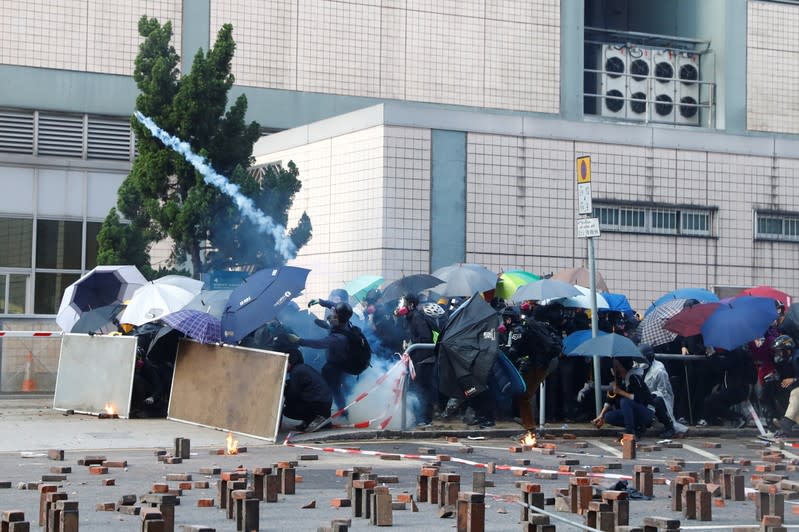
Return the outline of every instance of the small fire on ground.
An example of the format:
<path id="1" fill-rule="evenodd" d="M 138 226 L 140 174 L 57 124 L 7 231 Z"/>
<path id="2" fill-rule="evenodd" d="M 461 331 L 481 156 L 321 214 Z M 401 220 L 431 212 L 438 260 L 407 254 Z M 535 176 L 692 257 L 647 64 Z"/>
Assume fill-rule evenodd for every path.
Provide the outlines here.
<path id="1" fill-rule="evenodd" d="M 229 455 L 233 455 L 238 454 L 238 441 L 233 438 L 232 432 L 229 432 L 226 438 L 226 449 L 225 454 Z"/>
<path id="2" fill-rule="evenodd" d="M 109 403 L 106 403 L 104 407 L 105 414 L 112 415 L 116 414 L 116 410 L 113 404 Z"/>
<path id="3" fill-rule="evenodd" d="M 520 441 L 521 444 L 528 447 L 537 447 L 537 442 L 535 434 L 529 431 Z"/>

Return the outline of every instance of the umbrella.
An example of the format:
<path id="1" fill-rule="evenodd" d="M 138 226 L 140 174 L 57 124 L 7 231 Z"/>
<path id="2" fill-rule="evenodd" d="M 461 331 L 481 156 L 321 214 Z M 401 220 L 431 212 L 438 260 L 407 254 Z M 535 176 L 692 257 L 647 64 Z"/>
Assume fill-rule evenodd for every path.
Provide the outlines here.
<path id="1" fill-rule="evenodd" d="M 788 309 L 783 319 L 778 328 L 780 333 L 789 335 L 795 339 L 799 339 L 799 305 L 791 305 Z"/>
<path id="2" fill-rule="evenodd" d="M 104 306 L 121 303 L 131 297 L 134 291 L 148 282 L 134 266 L 117 266 L 99 266 L 90 271 L 65 289 L 57 315 L 56 322 L 64 331 L 71 331 L 73 326 L 84 312 Z"/>
<path id="3" fill-rule="evenodd" d="M 366 296 L 369 291 L 380 286 L 384 281 L 383 277 L 375 275 L 362 275 L 352 280 L 343 287 L 356 302 L 362 301 Z"/>
<path id="4" fill-rule="evenodd" d="M 664 324 L 670 319 L 682 311 L 688 299 L 675 299 L 666 302 L 658 306 L 650 313 L 646 315 L 639 326 L 639 330 L 641 333 L 641 342 L 649 344 L 653 346 L 657 346 L 671 342 L 677 337 L 677 333 L 671 330 L 664 328 Z"/>
<path id="5" fill-rule="evenodd" d="M 645 313 L 645 316 L 651 312 L 656 307 L 663 303 L 676 299 L 695 299 L 701 303 L 714 302 L 719 301 L 718 296 L 708 290 L 701 288 L 680 288 L 667 293 L 662 296 L 652 303 Z"/>
<path id="6" fill-rule="evenodd" d="M 382 298 L 386 301 L 396 300 L 408 293 L 412 293 L 416 294 L 424 290 L 429 289 L 442 283 L 442 279 L 428 274 L 413 274 L 415 275 L 406 276 L 387 285 L 383 291 Z"/>
<path id="7" fill-rule="evenodd" d="M 506 300 L 510 300 L 512 296 L 519 287 L 524 285 L 542 279 L 538 275 L 522 270 L 510 270 L 501 273 L 496 284 L 495 296 Z"/>
<path id="8" fill-rule="evenodd" d="M 782 303 L 787 308 L 791 306 L 792 297 L 788 294 L 773 287 L 761 285 L 741 291 L 738 295 L 746 295 L 772 298 Z"/>
<path id="9" fill-rule="evenodd" d="M 566 307 L 591 309 L 591 302 L 590 289 L 576 285 L 573 287 L 581 293 L 579 295 L 563 298 L 553 299 L 542 301 L 541 304 L 558 303 Z M 606 310 L 610 307 L 603 295 L 598 292 L 596 294 L 596 302 L 598 310 Z"/>
<path id="10" fill-rule="evenodd" d="M 472 397 L 488 389 L 487 381 L 498 355 L 498 345 L 497 328 L 500 323 L 500 317 L 491 306 L 476 293 L 468 301 L 460 306 L 450 317 L 437 345 L 439 361 L 439 392 L 454 398 Z"/>
<path id="11" fill-rule="evenodd" d="M 134 292 L 120 318 L 121 323 L 129 323 L 137 326 L 157 319 L 164 315 L 181 309 L 195 297 L 202 289 L 203 282 L 183 276 L 175 275 L 168 275 L 146 284 Z"/>
<path id="12" fill-rule="evenodd" d="M 716 302 L 699 304 L 686 308 L 665 323 L 666 328 L 684 336 L 701 333 L 705 345 L 731 350 L 764 335 L 769 326 L 778 316 L 774 301 L 769 298 L 750 296 L 743 296 Z"/>
<path id="13" fill-rule="evenodd" d="M 626 296 L 622 294 L 610 293 L 602 293 L 603 296 L 609 305 L 608 310 L 631 315 L 635 313 L 634 309 L 631 306 Z"/>
<path id="14" fill-rule="evenodd" d="M 182 308 L 189 310 L 200 310 L 221 319 L 221 318 L 231 294 L 232 290 L 204 290 L 199 293 Z"/>
<path id="15" fill-rule="evenodd" d="M 125 305 L 120 303 L 113 303 L 113 304 L 100 307 L 84 312 L 72 327 L 70 332 L 75 333 L 85 333 L 96 332 L 99 330 L 108 328 L 102 332 L 110 332 L 117 329 L 116 319 L 118 314 L 125 308 Z"/>
<path id="16" fill-rule="evenodd" d="M 274 318 L 285 305 L 300 294 L 304 288 L 307 277 L 310 270 L 291 266 L 285 266 L 274 269 L 263 269 L 244 279 L 241 285 L 232 291 L 221 319 L 223 338 L 226 343 L 235 343 Z"/>
<path id="17" fill-rule="evenodd" d="M 583 267 L 560 270 L 560 271 L 552 275 L 551 279 L 563 281 L 573 285 L 586 286 L 590 286 L 590 271 Z M 604 292 L 609 292 L 606 282 L 600 273 L 596 271 L 596 290 Z"/>
<path id="18" fill-rule="evenodd" d="M 470 295 L 476 292 L 483 292 L 495 289 L 497 281 L 497 275 L 484 267 L 473 263 L 456 263 L 451 265 L 440 268 L 433 272 L 433 276 L 440 278 L 446 284 L 435 287 L 435 292 L 446 297 L 461 297 Z"/>
<path id="19" fill-rule="evenodd" d="M 562 348 L 563 353 L 567 353 L 586 341 L 593 337 L 591 329 L 583 329 L 572 332 L 563 339 Z M 598 329 L 597 336 L 603 336 L 609 333 Z"/>
<path id="20" fill-rule="evenodd" d="M 608 334 L 587 340 L 570 351 L 566 353 L 569 356 L 587 356 L 610 357 L 624 357 L 643 358 L 637 345 L 627 337 L 613 333 Z"/>
<path id="21" fill-rule="evenodd" d="M 554 299 L 581 295 L 583 293 L 573 285 L 563 281 L 548 279 L 537 280 L 521 287 L 513 294 L 512 301 L 518 301 L 537 300 L 535 301 Z"/>
<path id="22" fill-rule="evenodd" d="M 187 309 L 183 309 L 163 316 L 162 320 L 171 327 L 204 344 L 219 343 L 221 340 L 221 320 L 213 315 L 197 310 Z"/>

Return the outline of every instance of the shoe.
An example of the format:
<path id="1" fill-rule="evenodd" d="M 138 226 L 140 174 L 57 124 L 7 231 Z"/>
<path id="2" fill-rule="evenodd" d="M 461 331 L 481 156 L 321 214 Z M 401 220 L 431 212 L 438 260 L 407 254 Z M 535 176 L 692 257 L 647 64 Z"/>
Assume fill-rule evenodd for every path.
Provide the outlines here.
<path id="1" fill-rule="evenodd" d="M 658 436 L 661 438 L 663 438 L 667 439 L 672 438 L 675 436 L 675 432 L 673 428 L 668 428 L 660 432 Z"/>
<path id="2" fill-rule="evenodd" d="M 684 425 L 688 425 L 689 423 L 687 419 L 683 416 L 684 417 L 680 417 L 677 421 L 682 424 Z"/>
<path id="3" fill-rule="evenodd" d="M 708 422 L 704 419 L 700 419 L 697 423 L 696 426 L 699 427 L 706 427 L 708 426 Z"/>
<path id="4" fill-rule="evenodd" d="M 420 429 L 428 428 L 432 426 L 432 423 L 429 421 L 420 421 L 416 423 L 415 428 Z"/>
<path id="5" fill-rule="evenodd" d="M 480 428 L 488 428 L 495 427 L 496 424 L 494 420 L 484 419 L 482 420 L 481 420 L 479 424 Z"/>
<path id="6" fill-rule="evenodd" d="M 308 425 L 305 431 L 309 433 L 314 432 L 318 430 L 327 425 L 328 419 L 324 417 L 320 416 L 316 416 Z"/>

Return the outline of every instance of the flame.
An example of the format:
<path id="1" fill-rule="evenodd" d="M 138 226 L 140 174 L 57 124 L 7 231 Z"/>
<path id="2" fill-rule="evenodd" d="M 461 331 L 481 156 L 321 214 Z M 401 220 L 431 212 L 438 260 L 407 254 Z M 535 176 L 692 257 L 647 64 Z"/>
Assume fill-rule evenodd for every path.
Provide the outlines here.
<path id="1" fill-rule="evenodd" d="M 108 415 L 112 415 L 116 414 L 116 410 L 113 404 L 109 403 L 105 403 L 104 410 Z"/>
<path id="2" fill-rule="evenodd" d="M 537 441 L 535 436 L 532 432 L 528 432 L 519 442 L 525 446 L 534 447 L 537 445 Z"/>
<path id="3" fill-rule="evenodd" d="M 619 439 L 618 443 L 622 446 L 624 445 L 624 439 L 623 437 Z"/>
<path id="4" fill-rule="evenodd" d="M 233 438 L 232 432 L 229 432 L 226 438 L 226 455 L 233 455 L 238 454 L 238 441 Z"/>

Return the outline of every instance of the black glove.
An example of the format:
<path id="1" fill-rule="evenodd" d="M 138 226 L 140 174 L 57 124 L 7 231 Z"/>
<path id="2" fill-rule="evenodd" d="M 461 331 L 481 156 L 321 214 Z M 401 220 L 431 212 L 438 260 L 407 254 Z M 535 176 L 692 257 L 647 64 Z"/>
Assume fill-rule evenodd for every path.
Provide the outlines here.
<path id="1" fill-rule="evenodd" d="M 525 356 L 517 359 L 516 365 L 520 373 L 523 374 L 527 373 L 530 367 L 530 362 L 529 357 Z"/>

